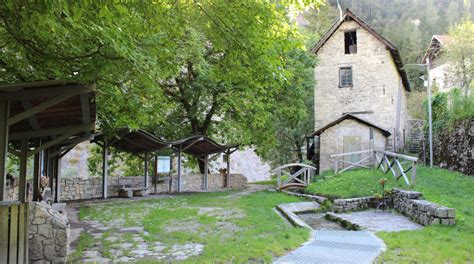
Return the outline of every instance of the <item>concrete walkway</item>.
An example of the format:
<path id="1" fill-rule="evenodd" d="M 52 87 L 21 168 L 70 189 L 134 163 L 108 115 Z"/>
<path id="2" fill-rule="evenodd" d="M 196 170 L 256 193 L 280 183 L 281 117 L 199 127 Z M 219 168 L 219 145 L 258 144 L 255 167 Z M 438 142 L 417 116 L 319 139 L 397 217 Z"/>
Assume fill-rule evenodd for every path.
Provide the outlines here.
<path id="1" fill-rule="evenodd" d="M 301 247 L 281 258 L 275 261 L 275 263 L 316 263 L 321 264 L 358 263 L 356 264 L 372 263 L 376 258 L 385 248 L 384 242 L 368 231 L 330 231 L 316 230 L 314 233 L 314 239 L 308 242 Z"/>

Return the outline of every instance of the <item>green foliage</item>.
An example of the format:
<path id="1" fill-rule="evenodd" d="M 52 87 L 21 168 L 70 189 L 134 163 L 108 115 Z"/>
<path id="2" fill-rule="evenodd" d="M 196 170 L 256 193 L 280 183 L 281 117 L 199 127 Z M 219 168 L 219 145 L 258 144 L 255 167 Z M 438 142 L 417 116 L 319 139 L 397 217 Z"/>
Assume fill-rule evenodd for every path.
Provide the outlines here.
<path id="1" fill-rule="evenodd" d="M 456 86 L 462 88 L 464 96 L 468 97 L 469 91 L 473 84 L 474 72 L 474 24 L 470 18 L 465 18 L 462 22 L 452 26 L 449 30 L 449 35 L 451 39 L 447 48 L 447 56 L 450 63 L 449 68 L 452 74 L 451 73 L 452 80 L 449 80 Z"/>
<path id="2" fill-rule="evenodd" d="M 259 192 L 240 196 L 237 192 L 223 192 L 221 193 L 204 193 L 160 199 L 153 199 L 96 205 L 85 210 L 81 208 L 83 217 L 100 221 L 104 223 L 119 218 L 125 219 L 132 226 L 141 221 L 149 235 L 142 237 L 148 242 L 160 241 L 166 246 L 170 247 L 175 244 L 179 244 L 191 241 L 205 245 L 202 255 L 186 259 L 183 263 L 215 263 L 231 261 L 237 263 L 242 263 L 253 261 L 268 263 L 275 257 L 283 254 L 307 240 L 309 233 L 308 229 L 289 226 L 272 209 L 278 204 L 298 201 L 299 199 L 279 193 Z M 123 241 L 119 240 L 104 246 L 110 248 L 119 246 Z M 200 212 L 200 208 L 214 208 L 213 212 L 208 214 Z M 153 263 L 153 261 L 144 260 L 139 263 Z M 186 227 L 181 231 L 175 228 L 179 226 Z M 144 214 L 143 218 L 136 218 L 137 214 Z M 226 216 L 218 216 L 221 211 Z"/>

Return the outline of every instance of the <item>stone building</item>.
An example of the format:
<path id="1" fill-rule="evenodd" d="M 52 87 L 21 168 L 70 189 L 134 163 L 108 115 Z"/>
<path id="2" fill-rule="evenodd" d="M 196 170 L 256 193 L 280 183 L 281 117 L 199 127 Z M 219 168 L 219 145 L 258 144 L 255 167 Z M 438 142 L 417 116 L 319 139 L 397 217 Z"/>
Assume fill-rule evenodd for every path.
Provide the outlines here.
<path id="1" fill-rule="evenodd" d="M 429 72 L 431 84 L 435 86 L 442 92 L 448 92 L 453 86 L 452 79 L 450 76 L 450 70 L 452 66 L 445 56 L 446 48 L 451 39 L 448 35 L 433 35 L 429 45 L 423 58 L 422 63 L 429 66 Z"/>
<path id="2" fill-rule="evenodd" d="M 397 47 L 379 34 L 351 12 L 347 10 L 332 26 L 314 47 L 311 51 L 318 57 L 318 63 L 315 69 L 315 130 L 317 131 L 337 121 L 337 128 L 331 128 L 331 135 L 325 136 L 328 130 L 323 129 L 319 139 L 320 146 L 314 148 L 321 151 L 315 154 L 320 162 L 320 171 L 331 168 L 332 164 L 329 159 L 329 155 L 345 152 L 367 149 L 370 136 L 369 130 L 374 129 L 385 132 L 374 138 L 374 144 L 379 148 L 393 149 L 398 150 L 403 146 L 404 142 L 403 134 L 408 117 L 406 101 L 406 96 L 410 89 L 410 85 L 399 54 Z M 346 115 L 344 119 L 339 119 Z"/>

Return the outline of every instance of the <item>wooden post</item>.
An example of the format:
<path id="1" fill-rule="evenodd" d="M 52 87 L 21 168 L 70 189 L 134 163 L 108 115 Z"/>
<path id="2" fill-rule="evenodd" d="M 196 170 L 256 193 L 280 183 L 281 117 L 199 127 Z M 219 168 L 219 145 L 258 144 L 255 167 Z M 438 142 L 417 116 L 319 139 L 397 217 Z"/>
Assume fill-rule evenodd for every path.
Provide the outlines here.
<path id="1" fill-rule="evenodd" d="M 149 157 L 148 153 L 145 153 L 144 168 L 145 172 L 144 170 L 144 187 L 147 188 L 148 188 L 148 177 L 149 161 Z"/>
<path id="2" fill-rule="evenodd" d="M 8 150 L 8 134 L 9 136 L 8 122 L 10 105 L 9 101 L 5 100 L 0 100 L 0 201 L 4 201 L 6 194 L 6 161 Z"/>
<path id="3" fill-rule="evenodd" d="M 55 157 L 54 158 L 55 162 L 54 163 L 55 167 L 54 172 L 55 185 L 54 200 L 55 203 L 59 203 L 60 201 L 60 194 L 61 190 L 60 187 L 61 169 L 61 160 L 58 155 Z"/>
<path id="4" fill-rule="evenodd" d="M 49 155 L 48 156 L 48 176 L 50 192 L 51 194 L 51 198 L 53 198 L 54 192 L 53 194 L 54 190 L 53 186 L 54 184 L 54 168 L 55 170 L 54 161 L 54 157 L 52 157 Z M 53 154 L 54 149 L 49 149 L 49 154 Z"/>
<path id="5" fill-rule="evenodd" d="M 26 202 L 27 195 L 26 176 L 27 172 L 28 154 L 28 140 L 27 138 L 23 138 L 20 142 L 20 160 L 19 181 L 18 191 L 19 195 L 19 201 L 23 203 Z"/>
<path id="6" fill-rule="evenodd" d="M 412 166 L 411 184 L 414 186 L 416 183 L 416 166 L 417 162 L 415 161 L 413 161 Z"/>
<path id="7" fill-rule="evenodd" d="M 281 170 L 278 170 L 277 175 L 277 188 L 280 189 L 281 185 Z"/>
<path id="8" fill-rule="evenodd" d="M 38 201 L 40 194 L 40 182 L 42 166 L 41 167 L 42 161 L 42 156 L 43 152 L 42 151 L 37 153 L 34 156 L 34 162 L 33 181 L 33 201 Z M 38 148 L 41 144 L 41 140 L 40 138 L 37 142 L 37 146 Z"/>
<path id="9" fill-rule="evenodd" d="M 338 174 L 338 157 L 335 157 L 334 168 L 334 173 L 337 174 Z"/>
<path id="10" fill-rule="evenodd" d="M 154 161 L 154 176 L 153 174 L 154 182 L 154 194 L 157 194 L 158 190 L 157 192 L 158 178 L 158 156 L 159 155 L 155 154 Z"/>
<path id="11" fill-rule="evenodd" d="M 102 198 L 105 199 L 107 198 L 107 192 L 108 184 L 107 180 L 108 176 L 108 149 L 107 142 L 104 142 L 102 156 L 102 162 L 103 160 L 102 169 Z"/>
<path id="12" fill-rule="evenodd" d="M 227 153 L 227 178 L 226 187 L 230 188 L 231 186 L 231 180 L 230 176 L 231 178 L 230 167 L 230 150 L 228 150 Z"/>
<path id="13" fill-rule="evenodd" d="M 182 147 L 181 145 L 179 146 L 178 155 L 177 173 L 177 191 L 180 192 L 181 192 L 181 187 L 182 181 L 181 183 L 182 171 L 182 155 L 181 151 Z"/>
<path id="14" fill-rule="evenodd" d="M 204 185 L 203 183 L 204 190 L 208 190 L 208 155 L 205 155 L 204 160 Z"/>

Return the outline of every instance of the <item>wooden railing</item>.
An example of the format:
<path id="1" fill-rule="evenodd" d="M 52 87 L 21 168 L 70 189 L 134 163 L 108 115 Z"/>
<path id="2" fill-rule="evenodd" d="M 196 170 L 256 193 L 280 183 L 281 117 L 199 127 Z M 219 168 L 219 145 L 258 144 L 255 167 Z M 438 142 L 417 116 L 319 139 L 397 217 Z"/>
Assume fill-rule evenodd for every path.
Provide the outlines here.
<path id="1" fill-rule="evenodd" d="M 284 189 L 290 187 L 307 187 L 315 173 L 316 169 L 315 167 L 306 164 L 298 163 L 290 163 L 292 164 L 287 164 L 274 169 L 275 170 L 271 171 L 277 175 L 277 189 Z M 286 176 L 288 177 L 282 181 L 282 176 Z M 296 172 L 292 173 L 295 169 L 299 169 Z"/>
<path id="2" fill-rule="evenodd" d="M 0 202 L 0 263 L 4 263 L 8 264 L 13 263 L 28 263 L 28 228 L 27 228 L 29 220 L 28 213 L 28 203 L 12 202 Z"/>
<path id="3" fill-rule="evenodd" d="M 382 170 L 386 175 L 389 171 L 397 180 L 402 177 L 407 185 L 414 185 L 416 182 L 416 165 L 418 161 L 418 158 L 410 156 L 382 150 L 365 150 L 361 151 L 336 154 L 329 156 L 334 159 L 334 172 L 336 174 L 355 168 L 369 168 L 374 167 Z M 347 161 L 346 158 L 356 156 L 358 161 Z M 406 174 L 411 171 L 411 182 Z M 340 164 L 349 166 L 343 168 L 339 167 Z"/>

